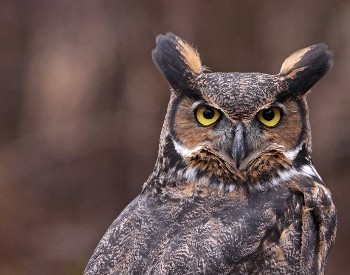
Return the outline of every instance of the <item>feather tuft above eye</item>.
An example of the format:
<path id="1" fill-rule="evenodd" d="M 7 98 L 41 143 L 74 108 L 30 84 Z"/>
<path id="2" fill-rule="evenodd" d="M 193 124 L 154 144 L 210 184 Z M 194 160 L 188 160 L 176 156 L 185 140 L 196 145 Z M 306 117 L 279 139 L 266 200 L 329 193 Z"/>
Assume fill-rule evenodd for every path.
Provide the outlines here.
<path id="1" fill-rule="evenodd" d="M 202 73 L 203 67 L 198 52 L 185 41 L 171 33 L 167 33 L 166 35 L 158 35 L 156 40 L 157 46 L 152 52 L 152 56 L 154 63 L 167 80 L 172 88 L 175 90 L 179 90 L 183 91 L 190 90 L 194 84 L 194 81 L 197 76 Z"/>
<path id="2" fill-rule="evenodd" d="M 289 93 L 299 96 L 304 94 L 322 78 L 330 69 L 333 64 L 333 53 L 328 49 L 327 45 L 320 43 L 297 51 L 290 55 L 283 63 L 281 67 L 280 73 L 278 74 L 283 82 L 285 82 Z"/>
<path id="3" fill-rule="evenodd" d="M 181 54 L 183 59 L 185 62 L 194 73 L 198 74 L 202 73 L 202 67 L 201 60 L 199 54 L 196 49 L 195 49 L 186 42 L 178 38 L 179 47 L 177 47 Z"/>

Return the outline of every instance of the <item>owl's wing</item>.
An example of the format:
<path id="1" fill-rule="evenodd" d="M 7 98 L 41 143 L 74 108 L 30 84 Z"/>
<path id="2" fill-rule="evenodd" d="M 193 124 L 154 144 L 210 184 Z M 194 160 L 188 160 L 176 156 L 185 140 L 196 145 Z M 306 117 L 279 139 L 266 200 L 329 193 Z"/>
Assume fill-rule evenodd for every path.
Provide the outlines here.
<path id="1" fill-rule="evenodd" d="M 211 274 L 219 274 L 226 273 L 247 257 L 252 260 L 251 254 L 258 255 L 262 259 L 263 255 L 258 249 L 262 240 L 271 229 L 276 226 L 276 212 L 282 212 L 274 208 L 285 208 L 285 197 L 289 196 L 287 191 L 280 193 L 281 199 L 274 200 L 276 192 L 270 192 L 259 197 L 252 206 L 247 200 L 243 204 L 238 200 L 205 197 L 183 198 L 160 197 L 149 194 L 140 195 L 132 202 L 112 224 L 96 248 L 85 270 L 85 275 L 128 274 L 196 274 L 200 273 Z M 237 271 L 256 267 L 247 263 L 237 267 Z"/>
<path id="2" fill-rule="evenodd" d="M 297 181 L 293 181 L 288 185 L 290 189 L 301 194 L 304 201 L 304 205 L 302 211 L 302 237 L 301 260 L 301 269 L 304 274 L 310 274 L 310 270 L 314 274 L 323 274 L 328 255 L 332 244 L 335 240 L 337 219 L 335 207 L 332 200 L 330 191 L 320 182 L 304 178 Z M 316 253 L 311 253 L 312 251 L 316 251 Z"/>
<path id="3" fill-rule="evenodd" d="M 175 274 L 195 273 L 206 270 L 208 274 L 219 274 L 230 270 L 236 274 L 247 274 L 262 271 L 294 270 L 301 274 L 322 274 L 330 247 L 335 237 L 336 211 L 331 199 L 329 190 L 320 183 L 307 178 L 301 178 L 281 188 L 255 195 L 251 201 L 248 197 L 242 199 L 222 198 L 213 199 L 196 197 L 192 200 L 163 198 L 144 194 L 135 199 L 112 224 L 98 245 L 85 270 L 85 275 L 100 274 L 164 274 L 166 270 Z M 287 266 L 280 266 L 281 262 L 276 262 L 278 255 L 284 255 L 282 262 Z M 277 232 L 282 232 L 280 238 Z M 300 235 L 302 240 L 300 249 Z"/>
<path id="4" fill-rule="evenodd" d="M 138 208 L 138 203 L 139 197 L 137 197 L 126 207 L 115 221 L 111 225 L 99 243 L 85 268 L 84 275 L 99 275 L 114 274 L 115 270 L 121 270 L 117 259 L 124 259 L 124 264 L 132 260 L 129 253 L 132 248 L 132 242 L 135 228 L 129 225 L 133 223 L 135 215 L 137 216 Z"/>

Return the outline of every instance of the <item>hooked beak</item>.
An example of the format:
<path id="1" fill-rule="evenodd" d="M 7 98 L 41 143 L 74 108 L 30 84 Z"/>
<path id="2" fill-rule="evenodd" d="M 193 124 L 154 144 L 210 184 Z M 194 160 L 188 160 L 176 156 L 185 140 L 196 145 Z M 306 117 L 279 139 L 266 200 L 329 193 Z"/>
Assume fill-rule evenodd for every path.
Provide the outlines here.
<path id="1" fill-rule="evenodd" d="M 246 154 L 245 150 L 246 150 L 245 146 L 244 137 L 244 126 L 242 122 L 243 121 L 238 121 L 237 125 L 236 126 L 233 144 L 232 153 L 232 157 L 233 157 L 235 161 L 235 165 L 238 170 L 242 162 L 242 160 L 245 156 Z"/>

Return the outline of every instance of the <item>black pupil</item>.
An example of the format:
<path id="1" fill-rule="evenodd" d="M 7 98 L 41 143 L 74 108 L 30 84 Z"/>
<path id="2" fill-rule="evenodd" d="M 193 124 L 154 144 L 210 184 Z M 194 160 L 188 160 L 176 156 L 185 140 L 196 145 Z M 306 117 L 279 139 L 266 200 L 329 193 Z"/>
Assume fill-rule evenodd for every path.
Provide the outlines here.
<path id="1" fill-rule="evenodd" d="M 275 114 L 273 110 L 271 109 L 265 109 L 264 111 L 263 109 L 262 115 L 265 120 L 270 121 L 274 118 Z"/>
<path id="2" fill-rule="evenodd" d="M 214 113 L 215 114 L 213 109 L 209 108 L 205 108 L 203 112 L 203 115 L 205 119 L 211 119 L 214 117 Z"/>

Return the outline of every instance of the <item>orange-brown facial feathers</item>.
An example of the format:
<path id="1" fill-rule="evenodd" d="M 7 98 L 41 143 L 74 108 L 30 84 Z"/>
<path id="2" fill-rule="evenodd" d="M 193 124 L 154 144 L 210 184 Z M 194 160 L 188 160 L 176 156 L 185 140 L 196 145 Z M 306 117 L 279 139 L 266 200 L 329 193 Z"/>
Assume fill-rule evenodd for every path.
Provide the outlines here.
<path id="1" fill-rule="evenodd" d="M 206 127 L 201 126 L 197 121 L 195 116 L 193 103 L 196 101 L 188 97 L 184 97 L 178 105 L 175 115 L 173 128 L 176 135 L 177 140 L 181 141 L 182 144 L 187 148 L 192 149 L 198 145 L 203 144 L 207 142 L 212 143 L 214 142 L 214 134 L 212 130 L 215 125 L 213 125 Z"/>
<path id="2" fill-rule="evenodd" d="M 231 164 L 231 162 L 224 157 L 222 152 L 218 152 L 207 146 L 203 146 L 201 149 L 193 153 L 188 159 L 188 164 L 192 167 L 198 169 L 199 171 L 203 171 L 207 173 L 207 177 L 214 177 L 218 183 L 223 182 L 221 183 L 230 182 L 240 182 L 244 180 L 244 176 L 241 171 Z"/>
<path id="3" fill-rule="evenodd" d="M 232 182 L 253 181 L 265 173 L 265 174 L 290 167 L 291 161 L 285 153 L 294 150 L 302 139 L 304 134 L 308 129 L 302 129 L 305 127 L 302 116 L 305 115 L 302 103 L 292 100 L 276 105 L 281 111 L 281 121 L 274 127 L 268 127 L 259 122 L 257 115 L 261 110 L 259 107 L 250 117 L 243 120 L 245 131 L 245 140 L 247 153 L 240 168 L 235 167 L 232 155 L 234 132 L 235 126 L 237 122 L 236 118 L 219 109 L 221 116 L 220 120 L 209 126 L 203 126 L 196 120 L 195 113 L 196 107 L 205 104 L 210 106 L 217 105 L 212 102 L 210 103 L 184 96 L 180 98 L 175 108 L 174 117 L 172 121 L 172 129 L 174 141 L 177 145 L 178 154 L 181 154 L 184 160 L 190 167 L 195 168 L 206 173 L 208 177 L 215 177 L 220 182 Z M 271 143 L 274 146 L 266 146 Z"/>
<path id="4" fill-rule="evenodd" d="M 270 143 L 275 143 L 280 145 L 284 147 L 286 152 L 290 150 L 297 145 L 298 139 L 301 134 L 304 117 L 302 117 L 303 111 L 299 108 L 301 108 L 297 102 L 293 100 L 289 100 L 291 101 L 286 101 L 281 109 L 282 115 L 280 122 L 274 127 L 264 126 L 261 122 L 260 125 L 263 133 L 267 139 L 266 141 Z"/>
<path id="5" fill-rule="evenodd" d="M 278 144 L 282 146 L 287 150 L 291 150 L 295 146 L 302 131 L 304 110 L 301 110 L 303 103 L 297 103 L 295 100 L 285 101 L 281 110 L 281 120 L 276 127 L 268 127 L 259 122 L 256 116 L 260 109 L 257 109 L 250 117 L 243 120 L 246 127 L 246 137 L 249 143 L 252 143 L 251 150 L 256 149 L 257 145 L 252 145 L 258 140 L 261 144 L 269 142 Z M 190 98 L 184 97 L 178 105 L 175 113 L 174 124 L 173 128 L 177 138 L 187 149 L 192 149 L 199 145 L 219 143 L 219 139 L 225 134 L 229 136 L 233 130 L 235 122 L 235 117 L 232 117 L 220 110 L 223 122 L 219 121 L 206 127 L 199 124 L 195 117 L 194 108 L 196 101 Z"/>

